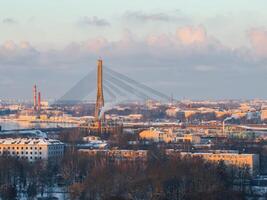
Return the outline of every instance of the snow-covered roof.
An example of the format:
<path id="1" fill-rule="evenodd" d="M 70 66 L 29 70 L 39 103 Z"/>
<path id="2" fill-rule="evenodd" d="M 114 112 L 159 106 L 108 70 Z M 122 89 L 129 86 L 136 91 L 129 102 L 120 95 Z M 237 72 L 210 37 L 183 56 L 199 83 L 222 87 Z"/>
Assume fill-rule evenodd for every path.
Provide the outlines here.
<path id="1" fill-rule="evenodd" d="M 8 138 L 4 139 L 0 139 L 0 145 L 48 145 L 61 144 L 65 144 L 58 140 L 43 138 Z"/>
<path id="2" fill-rule="evenodd" d="M 47 134 L 46 133 L 41 131 L 42 130 L 21 130 L 17 131 L 11 130 L 9 131 L 5 131 L 1 132 L 1 134 L 6 135 L 37 135 L 35 136 L 46 138 L 47 136 Z"/>

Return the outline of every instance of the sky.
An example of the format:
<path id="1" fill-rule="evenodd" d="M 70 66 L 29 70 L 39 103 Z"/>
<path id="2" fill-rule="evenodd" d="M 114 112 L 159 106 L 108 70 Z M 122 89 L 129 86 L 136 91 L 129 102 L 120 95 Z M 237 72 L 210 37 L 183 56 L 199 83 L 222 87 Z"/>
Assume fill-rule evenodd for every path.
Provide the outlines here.
<path id="1" fill-rule="evenodd" d="M 14 98 L 25 99 L 31 99 L 32 85 L 36 83 L 46 99 L 58 99 L 71 87 L 88 73 L 95 68 L 97 59 L 101 57 L 104 61 L 104 65 L 121 72 L 132 78 L 178 99 L 238 99 L 267 98 L 267 25 L 266 0 L 185 0 L 145 0 L 126 1 L 122 0 L 37 0 L 0 0 L 0 99 Z"/>

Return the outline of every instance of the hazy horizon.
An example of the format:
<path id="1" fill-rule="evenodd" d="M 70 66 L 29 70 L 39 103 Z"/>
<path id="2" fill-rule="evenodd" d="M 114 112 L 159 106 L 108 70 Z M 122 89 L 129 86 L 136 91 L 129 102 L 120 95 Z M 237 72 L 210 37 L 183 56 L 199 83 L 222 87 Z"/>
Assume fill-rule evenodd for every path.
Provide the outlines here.
<path id="1" fill-rule="evenodd" d="M 96 67 L 97 58 L 101 57 L 104 61 L 104 67 L 107 66 L 151 87 L 177 99 L 267 99 L 267 93 L 265 87 L 267 83 L 267 16 L 265 9 L 267 2 L 262 0 L 228 0 L 224 1 L 214 0 L 198 1 L 190 0 L 186 1 L 172 0 L 167 2 L 156 0 L 145 1 L 139 0 L 128 2 L 117 0 L 109 2 L 103 0 L 93 1 L 69 1 L 65 0 L 51 1 L 18 0 L 8 1 L 1 0 L 0 11 L 0 99 L 9 98 L 32 99 L 32 86 L 36 83 L 40 89 L 45 99 L 58 99 L 77 82 Z"/>

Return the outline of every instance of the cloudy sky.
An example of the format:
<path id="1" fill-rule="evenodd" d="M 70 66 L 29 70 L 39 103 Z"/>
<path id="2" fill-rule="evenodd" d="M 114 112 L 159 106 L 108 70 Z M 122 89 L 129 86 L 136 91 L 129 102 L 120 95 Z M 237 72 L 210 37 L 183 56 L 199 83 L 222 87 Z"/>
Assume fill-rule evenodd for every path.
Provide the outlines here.
<path id="1" fill-rule="evenodd" d="M 104 64 L 152 87 L 180 99 L 184 98 L 197 99 L 218 99 L 233 98 L 238 99 L 261 98 L 267 98 L 267 16 L 266 12 L 267 0 L 172 0 L 136 0 L 132 1 L 118 0 L 20 0 L 0 0 L 0 98 L 31 98 L 32 84 L 37 83 L 46 98 L 58 98 L 96 66 L 96 60 L 100 57 L 104 59 Z"/>

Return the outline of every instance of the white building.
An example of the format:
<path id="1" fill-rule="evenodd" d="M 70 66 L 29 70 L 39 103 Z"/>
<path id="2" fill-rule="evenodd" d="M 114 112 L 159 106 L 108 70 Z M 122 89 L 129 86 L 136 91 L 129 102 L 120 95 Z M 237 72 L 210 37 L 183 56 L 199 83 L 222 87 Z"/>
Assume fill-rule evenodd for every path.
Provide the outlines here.
<path id="1" fill-rule="evenodd" d="M 0 156 L 4 155 L 7 156 L 13 156 L 22 159 L 26 159 L 29 161 L 43 160 L 47 160 L 51 158 L 59 158 L 63 156 L 64 150 L 64 143 L 63 143 L 58 140 L 41 138 L 8 138 L 6 139 L 0 139 Z"/>

